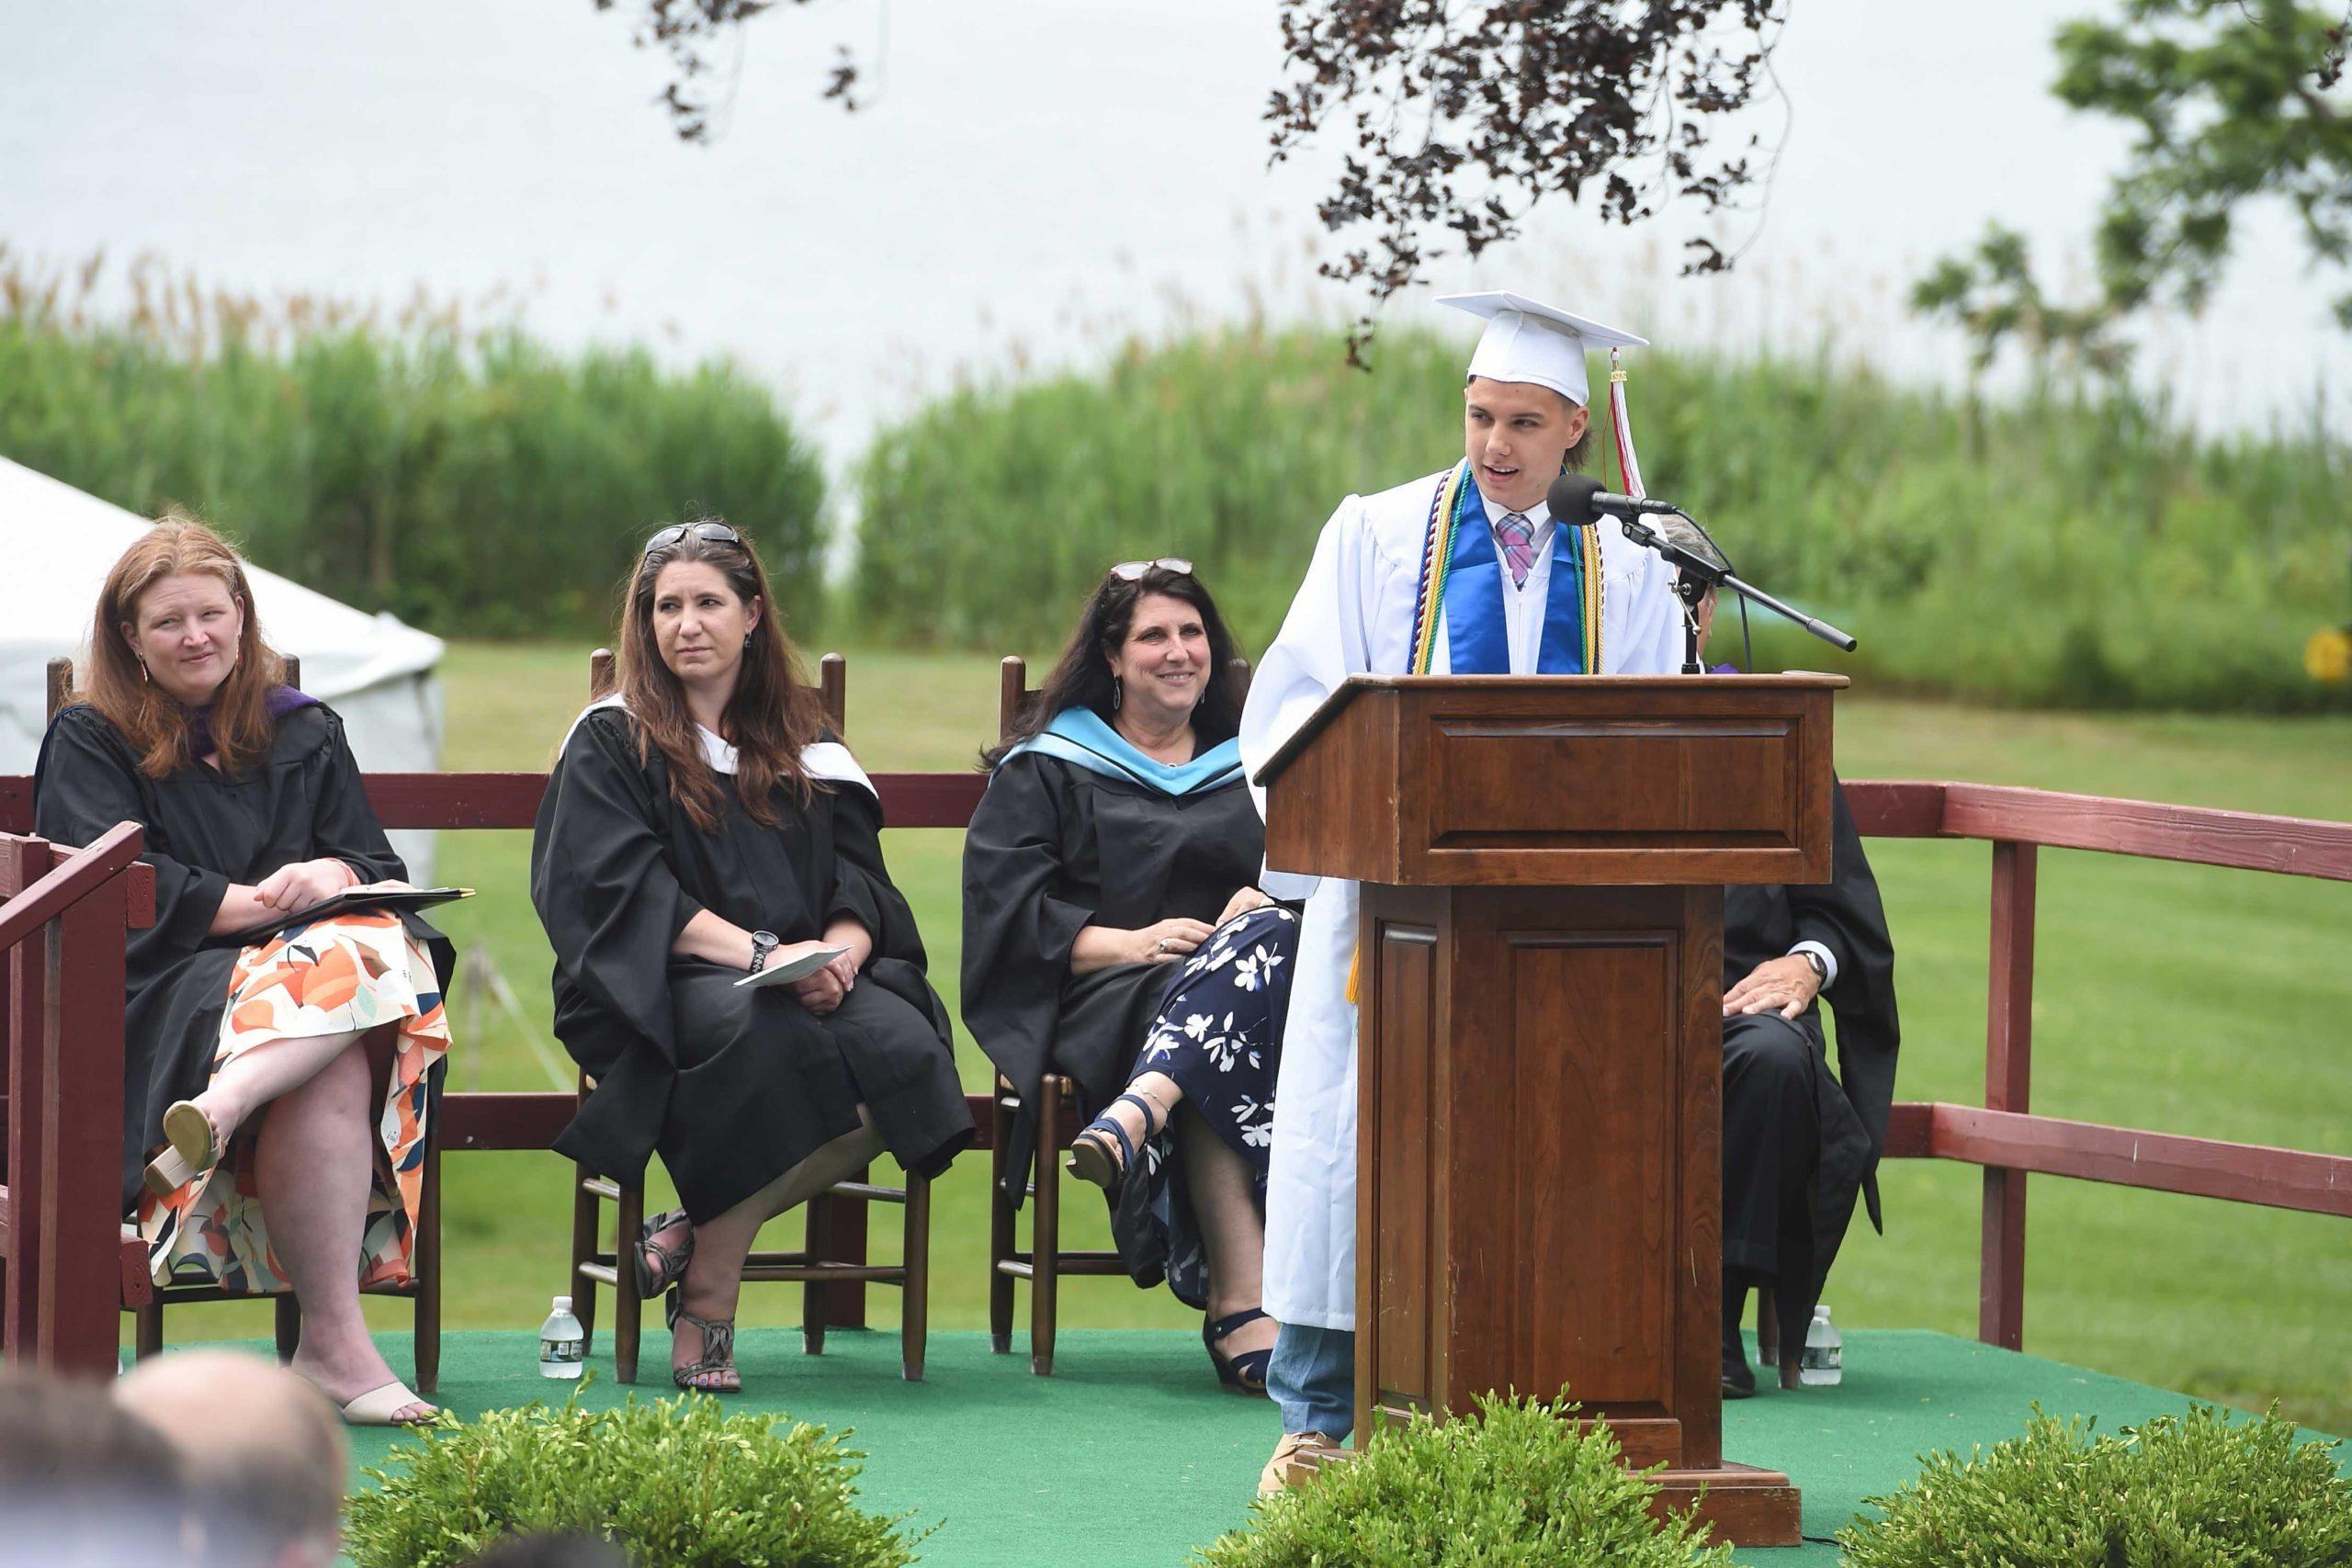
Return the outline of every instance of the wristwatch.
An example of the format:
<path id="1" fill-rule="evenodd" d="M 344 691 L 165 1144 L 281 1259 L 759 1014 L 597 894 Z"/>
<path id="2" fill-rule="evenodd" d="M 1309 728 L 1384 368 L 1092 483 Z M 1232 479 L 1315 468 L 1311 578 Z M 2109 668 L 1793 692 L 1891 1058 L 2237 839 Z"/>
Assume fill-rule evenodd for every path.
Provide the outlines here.
<path id="1" fill-rule="evenodd" d="M 753 951 L 748 971 L 752 974 L 760 974 L 772 953 L 780 945 L 780 939 L 773 932 L 762 930 L 750 932 Z"/>
<path id="2" fill-rule="evenodd" d="M 1815 974 L 1817 982 L 1826 984 L 1828 977 L 1828 969 L 1826 962 L 1820 953 L 1811 949 L 1800 949 L 1797 954 L 1804 959 Z"/>

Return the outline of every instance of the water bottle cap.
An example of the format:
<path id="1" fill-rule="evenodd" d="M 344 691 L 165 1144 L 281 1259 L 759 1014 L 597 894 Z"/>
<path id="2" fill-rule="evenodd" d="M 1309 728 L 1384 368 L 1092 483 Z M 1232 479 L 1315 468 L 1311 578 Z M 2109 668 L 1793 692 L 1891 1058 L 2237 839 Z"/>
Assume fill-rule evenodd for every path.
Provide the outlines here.
<path id="1" fill-rule="evenodd" d="M 1826 1304 L 1817 1304 L 1815 1314 L 1817 1319 L 1826 1321 L 1829 1319 L 1831 1314 L 1829 1306 Z"/>
<path id="2" fill-rule="evenodd" d="M 558 1295 L 553 1298 L 553 1310 L 560 1313 L 571 1311 L 572 1306 L 572 1299 L 567 1295 Z"/>

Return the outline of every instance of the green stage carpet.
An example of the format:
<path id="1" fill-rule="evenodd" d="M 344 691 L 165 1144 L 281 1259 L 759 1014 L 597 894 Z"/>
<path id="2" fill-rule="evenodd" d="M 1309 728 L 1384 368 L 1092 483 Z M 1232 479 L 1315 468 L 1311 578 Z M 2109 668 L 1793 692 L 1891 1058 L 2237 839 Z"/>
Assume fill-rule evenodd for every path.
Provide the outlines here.
<path id="1" fill-rule="evenodd" d="M 862 1488 L 868 1506 L 937 1524 L 922 1561 L 958 1568 L 1091 1568 L 1102 1562 L 1175 1567 L 1193 1548 L 1244 1522 L 1259 1470 L 1278 1435 L 1272 1407 L 1216 1389 L 1198 1343 L 1165 1331 L 1071 1332 L 1062 1336 L 1053 1377 L 1032 1377 L 1025 1354 L 991 1355 L 983 1333 L 941 1333 L 931 1337 L 927 1382 L 902 1382 L 895 1331 L 834 1333 L 822 1358 L 803 1356 L 796 1329 L 749 1329 L 738 1344 L 747 1393 L 732 1404 L 855 1431 L 854 1445 L 869 1454 Z M 2017 1432 L 2036 1400 L 2051 1414 L 2095 1413 L 2103 1430 L 2188 1406 L 2183 1395 L 1925 1331 L 1849 1331 L 1845 1383 L 1837 1389 L 1769 1393 L 1725 1407 L 1725 1457 L 1789 1472 L 1804 1492 L 1804 1548 L 1742 1551 L 1739 1562 L 1769 1568 L 1826 1568 L 1838 1558 L 1827 1538 L 1871 1495 L 1912 1477 L 1919 1451 L 1991 1443 Z M 538 1377 L 530 1333 L 458 1333 L 445 1340 L 441 1398 L 463 1415 L 564 1393 Z M 667 1337 L 647 1335 L 641 1397 L 666 1397 Z M 610 1381 L 609 1348 L 600 1330 L 594 1378 L 581 1397 L 601 1406 L 628 1393 Z M 401 1438 L 374 1431 L 355 1434 L 357 1464 L 379 1467 Z M 396 1370 L 408 1371 L 406 1337 L 382 1337 Z"/>

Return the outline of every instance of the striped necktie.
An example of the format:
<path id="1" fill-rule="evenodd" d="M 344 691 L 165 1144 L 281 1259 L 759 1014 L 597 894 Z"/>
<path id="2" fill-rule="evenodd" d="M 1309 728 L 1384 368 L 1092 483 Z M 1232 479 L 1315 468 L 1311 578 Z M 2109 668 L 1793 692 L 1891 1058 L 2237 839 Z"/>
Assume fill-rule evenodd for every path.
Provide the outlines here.
<path id="1" fill-rule="evenodd" d="M 1523 588 L 1533 561 L 1532 529 L 1524 513 L 1512 512 L 1505 514 L 1496 526 L 1496 533 L 1503 547 L 1504 559 L 1510 572 L 1515 588 Z"/>

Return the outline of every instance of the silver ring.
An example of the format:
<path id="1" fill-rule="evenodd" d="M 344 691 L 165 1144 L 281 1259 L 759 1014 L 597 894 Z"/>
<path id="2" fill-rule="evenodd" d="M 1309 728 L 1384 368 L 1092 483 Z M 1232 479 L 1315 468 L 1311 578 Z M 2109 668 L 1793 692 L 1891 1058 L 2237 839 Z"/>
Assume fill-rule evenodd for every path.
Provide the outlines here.
<path id="1" fill-rule="evenodd" d="M 1155 953 L 1164 954 L 1167 950 L 1167 941 L 1164 937 L 1157 940 L 1155 943 Z"/>

